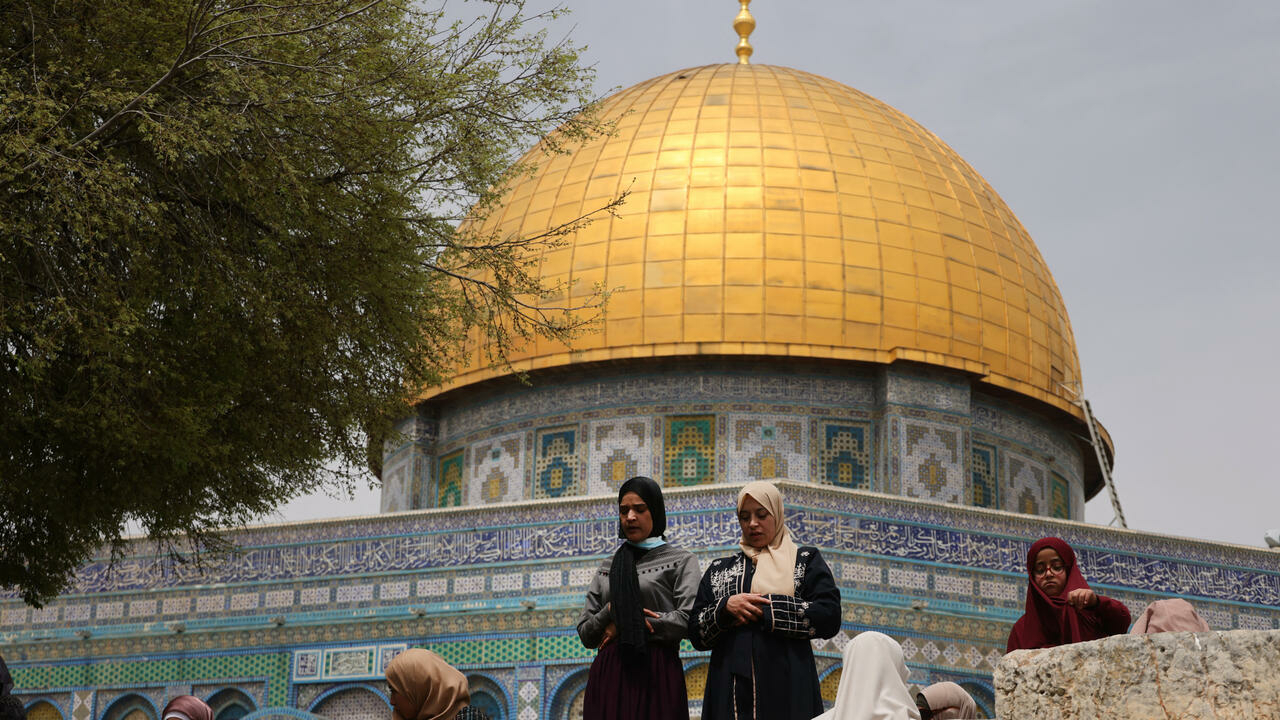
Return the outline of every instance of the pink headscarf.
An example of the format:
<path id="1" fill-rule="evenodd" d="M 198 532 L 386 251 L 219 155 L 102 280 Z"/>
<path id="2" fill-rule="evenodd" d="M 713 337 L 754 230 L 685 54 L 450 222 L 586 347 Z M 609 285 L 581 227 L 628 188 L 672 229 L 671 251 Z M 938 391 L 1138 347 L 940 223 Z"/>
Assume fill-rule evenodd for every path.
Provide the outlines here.
<path id="1" fill-rule="evenodd" d="M 161 714 L 162 720 L 173 718 L 177 720 L 213 720 L 213 714 L 211 708 L 203 701 L 193 695 L 181 695 L 171 699 L 165 707 Z"/>
<path id="2" fill-rule="evenodd" d="M 1130 629 L 1130 634 L 1141 634 L 1165 632 L 1204 632 L 1212 630 L 1207 623 L 1201 618 L 1189 602 L 1179 597 L 1151 602 Z"/>

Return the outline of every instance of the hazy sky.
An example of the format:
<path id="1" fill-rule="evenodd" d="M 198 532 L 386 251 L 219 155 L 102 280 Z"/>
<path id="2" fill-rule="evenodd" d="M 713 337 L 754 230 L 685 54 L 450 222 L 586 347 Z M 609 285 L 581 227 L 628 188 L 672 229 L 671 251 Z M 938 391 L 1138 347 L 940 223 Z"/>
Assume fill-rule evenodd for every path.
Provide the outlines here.
<path id="1" fill-rule="evenodd" d="M 1041 2 L 978 0 L 754 0 L 753 61 L 811 71 L 868 93 L 908 114 L 946 142 L 988 180 L 1032 234 L 1064 297 L 1079 349 L 1086 395 L 1116 443 L 1116 483 L 1130 528 L 1258 546 L 1264 530 L 1280 525 L 1280 232 L 1280 1 L 1256 0 L 1215 3 L 1167 0 Z M 573 13 L 552 35 L 568 33 L 598 70 L 597 90 L 603 94 L 685 67 L 734 61 L 736 0 L 564 0 Z M 376 513 L 378 493 L 369 490 L 352 501 L 309 498 L 289 504 L 285 519 Z M 1108 524 L 1113 516 L 1105 491 L 1087 505 L 1087 521 Z"/>

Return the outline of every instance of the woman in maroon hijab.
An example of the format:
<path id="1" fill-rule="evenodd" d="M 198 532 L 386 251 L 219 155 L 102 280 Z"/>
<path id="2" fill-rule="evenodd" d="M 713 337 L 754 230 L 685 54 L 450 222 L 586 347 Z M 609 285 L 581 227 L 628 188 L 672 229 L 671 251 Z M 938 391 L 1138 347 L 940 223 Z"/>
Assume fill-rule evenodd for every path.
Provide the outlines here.
<path id="1" fill-rule="evenodd" d="M 1009 636 L 1007 651 L 1042 648 L 1098 639 L 1127 632 L 1130 622 L 1130 613 L 1122 603 L 1098 594 L 1089 588 L 1077 565 L 1074 552 L 1066 542 L 1058 538 L 1050 537 L 1037 540 L 1028 551 L 1027 568 L 1029 581 L 1024 614 L 1015 624 Z"/>

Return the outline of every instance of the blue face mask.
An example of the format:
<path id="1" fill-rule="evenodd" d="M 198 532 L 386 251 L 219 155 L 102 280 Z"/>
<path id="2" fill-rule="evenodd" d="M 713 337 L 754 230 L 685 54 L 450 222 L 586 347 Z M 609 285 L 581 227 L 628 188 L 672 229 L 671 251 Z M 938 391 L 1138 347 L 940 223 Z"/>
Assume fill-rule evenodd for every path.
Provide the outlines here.
<path id="1" fill-rule="evenodd" d="M 650 537 L 638 542 L 627 540 L 626 542 L 634 547 L 645 549 L 652 549 L 667 543 L 662 537 Z"/>

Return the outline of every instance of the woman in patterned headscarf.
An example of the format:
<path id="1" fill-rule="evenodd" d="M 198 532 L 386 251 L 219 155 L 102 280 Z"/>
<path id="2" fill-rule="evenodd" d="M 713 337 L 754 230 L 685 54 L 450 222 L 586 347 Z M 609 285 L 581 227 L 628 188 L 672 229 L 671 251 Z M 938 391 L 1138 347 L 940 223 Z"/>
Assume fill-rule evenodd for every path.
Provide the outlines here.
<path id="1" fill-rule="evenodd" d="M 697 649 L 712 651 L 701 717 L 707 720 L 809 720 L 823 711 L 810 639 L 834 637 L 840 626 L 840 594 L 828 567 L 815 546 L 797 546 L 785 524 L 781 493 L 769 482 L 753 482 L 744 487 L 738 497 L 737 514 L 742 533 L 739 553 L 714 561 L 703 576 L 689 623 L 690 640 Z"/>
<path id="2" fill-rule="evenodd" d="M 1127 632 L 1131 618 L 1128 609 L 1120 602 L 1095 593 L 1085 580 L 1077 564 L 1074 552 L 1066 542 L 1058 538 L 1048 537 L 1036 541 L 1027 552 L 1028 585 L 1024 615 L 1015 623 L 1008 640 L 1007 651 L 1043 648 L 1098 639 Z"/>
<path id="3" fill-rule="evenodd" d="M 684 635 L 698 580 L 698 564 L 692 554 L 665 542 L 666 521 L 663 497 L 657 483 L 646 477 L 634 477 L 622 484 L 618 494 L 619 538 L 625 540 L 592 579 L 577 630 L 585 647 L 600 649 L 589 671 L 584 700 L 584 716 L 593 720 L 688 719 L 687 693 L 678 648 Z"/>

